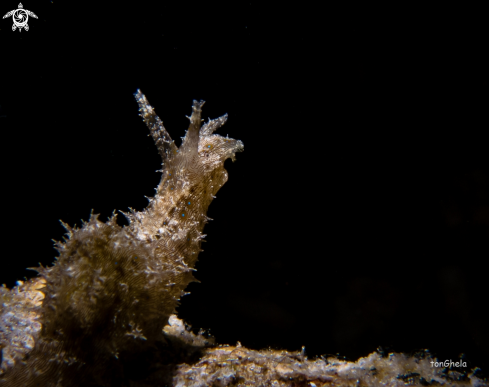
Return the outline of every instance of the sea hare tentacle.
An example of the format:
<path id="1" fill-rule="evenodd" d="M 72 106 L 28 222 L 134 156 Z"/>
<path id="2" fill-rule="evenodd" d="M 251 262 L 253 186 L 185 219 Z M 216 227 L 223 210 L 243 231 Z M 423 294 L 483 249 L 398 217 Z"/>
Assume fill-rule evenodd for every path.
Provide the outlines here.
<path id="1" fill-rule="evenodd" d="M 144 122 L 148 127 L 157 147 L 158 150 L 164 162 L 168 157 L 175 153 L 177 149 L 173 141 L 164 126 L 162 121 L 156 114 L 152 106 L 148 102 L 146 98 L 139 89 L 135 95 L 135 96 L 139 106 L 140 114 Z"/>
<path id="2" fill-rule="evenodd" d="M 126 352 L 136 353 L 140 348 L 162 340 L 163 328 L 168 322 L 188 284 L 195 279 L 191 273 L 201 248 L 207 209 L 217 191 L 227 180 L 224 161 L 243 149 L 243 143 L 211 133 L 226 120 L 225 116 L 210 122 L 201 129 L 201 109 L 204 102 L 194 101 L 188 130 L 179 150 L 144 95 L 138 90 L 135 96 L 143 119 L 150 131 L 163 161 L 163 174 L 155 196 L 144 211 L 125 214 L 130 224 L 122 228 L 117 224 L 115 215 L 103 224 L 94 213 L 80 229 L 67 228 L 68 238 L 56 244 L 59 255 L 54 266 L 36 269 L 40 276 L 10 289 L 0 287 L 0 347 L 3 351 L 0 372 L 0 385 L 17 386 L 41 386 L 50 385 L 73 386 L 87 383 L 110 384 L 122 367 L 117 359 Z"/>

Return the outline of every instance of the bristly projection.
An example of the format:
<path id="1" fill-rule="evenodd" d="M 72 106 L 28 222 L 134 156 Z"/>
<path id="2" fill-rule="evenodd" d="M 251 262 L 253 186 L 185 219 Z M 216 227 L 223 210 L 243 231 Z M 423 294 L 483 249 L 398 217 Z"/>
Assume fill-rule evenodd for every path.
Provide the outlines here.
<path id="1" fill-rule="evenodd" d="M 148 207 L 140 212 L 132 211 L 125 215 L 129 221 L 129 226 L 119 227 L 114 214 L 105 224 L 94 215 L 77 230 L 65 225 L 68 237 L 63 243 L 56 243 L 59 256 L 54 266 L 37 268 L 39 276 L 11 289 L 0 287 L 0 345 L 1 353 L 0 386 L 37 386 L 114 385 L 114 375 L 120 373 L 119 357 L 128 352 L 136 353 L 139 347 L 153 345 L 162 340 L 162 330 L 176 307 L 188 284 L 194 280 L 192 272 L 201 248 L 207 209 L 214 196 L 228 178 L 223 162 L 228 158 L 235 159 L 235 152 L 244 150 L 242 142 L 212 133 L 226 122 L 227 115 L 201 125 L 201 109 L 204 102 L 193 101 L 190 125 L 180 148 L 176 146 L 145 96 L 138 90 L 135 96 L 139 105 L 140 114 L 148 127 L 163 160 L 162 177 L 154 198 L 150 198 Z"/>

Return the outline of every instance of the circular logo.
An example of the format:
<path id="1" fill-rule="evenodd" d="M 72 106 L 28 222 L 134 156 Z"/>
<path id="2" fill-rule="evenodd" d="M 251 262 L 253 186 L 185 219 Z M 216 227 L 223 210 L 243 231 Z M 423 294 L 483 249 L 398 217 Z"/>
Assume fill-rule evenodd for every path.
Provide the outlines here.
<path id="1" fill-rule="evenodd" d="M 28 15 L 25 9 L 18 9 L 14 11 L 13 16 L 13 21 L 16 26 L 21 28 L 25 26 L 27 23 L 28 19 Z"/>

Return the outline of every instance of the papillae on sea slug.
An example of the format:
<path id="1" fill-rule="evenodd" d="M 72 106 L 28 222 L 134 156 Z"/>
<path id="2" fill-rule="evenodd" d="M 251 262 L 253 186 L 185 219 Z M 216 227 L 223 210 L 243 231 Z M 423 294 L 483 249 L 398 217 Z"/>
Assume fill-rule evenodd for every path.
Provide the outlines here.
<path id="1" fill-rule="evenodd" d="M 188 130 L 180 148 L 176 146 L 145 96 L 139 91 L 135 94 L 143 120 L 149 128 L 163 161 L 162 178 L 146 210 L 124 214 L 130 223 L 122 228 L 117 224 L 115 214 L 104 224 L 93 213 L 80 229 L 73 229 L 66 225 L 68 239 L 55 245 L 60 255 L 53 266 L 37 268 L 38 276 L 12 288 L 0 287 L 0 386 L 226 386 L 230 385 L 281 386 L 366 385 L 400 386 L 433 383 L 456 385 L 487 385 L 472 374 L 463 380 L 456 372 L 442 374 L 442 369 L 431 366 L 429 354 L 415 358 L 396 353 L 386 357 L 374 353 L 353 363 L 332 358 L 308 360 L 303 352 L 292 353 L 285 351 L 253 351 L 240 346 L 216 346 L 211 338 L 193 334 L 175 314 L 175 309 L 188 284 L 194 280 L 192 273 L 200 251 L 207 210 L 215 194 L 228 179 L 224 161 L 244 149 L 241 141 L 213 134 L 227 120 L 227 115 L 201 125 L 201 109 L 204 102 L 194 101 Z"/>

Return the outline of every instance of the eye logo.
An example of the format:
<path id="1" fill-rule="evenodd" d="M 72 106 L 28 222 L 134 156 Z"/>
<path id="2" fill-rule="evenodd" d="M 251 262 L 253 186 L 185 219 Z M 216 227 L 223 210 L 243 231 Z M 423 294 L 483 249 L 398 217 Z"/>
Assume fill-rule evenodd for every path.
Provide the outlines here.
<path id="1" fill-rule="evenodd" d="M 29 16 L 33 17 L 37 19 L 38 17 L 32 12 L 28 10 L 24 9 L 22 3 L 19 3 L 18 8 L 9 12 L 3 16 L 4 19 L 12 15 L 14 25 L 13 23 L 12 30 L 14 31 L 18 28 L 20 33 L 23 27 L 27 31 L 30 29 L 27 23 Z"/>

